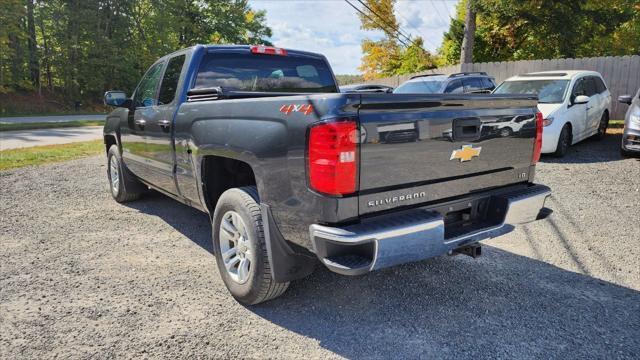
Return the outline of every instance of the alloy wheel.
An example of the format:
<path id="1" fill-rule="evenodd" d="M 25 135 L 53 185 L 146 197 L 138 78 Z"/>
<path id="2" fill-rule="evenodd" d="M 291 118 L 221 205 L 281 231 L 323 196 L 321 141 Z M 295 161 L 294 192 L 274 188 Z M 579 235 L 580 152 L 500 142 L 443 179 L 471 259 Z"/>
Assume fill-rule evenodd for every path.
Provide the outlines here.
<path id="1" fill-rule="evenodd" d="M 227 211 L 224 215 L 220 224 L 219 233 L 219 239 L 220 253 L 226 270 L 231 279 L 235 282 L 241 284 L 245 283 L 250 278 L 251 264 L 253 256 L 253 249 L 247 234 L 247 227 L 239 214 L 234 211 Z"/>

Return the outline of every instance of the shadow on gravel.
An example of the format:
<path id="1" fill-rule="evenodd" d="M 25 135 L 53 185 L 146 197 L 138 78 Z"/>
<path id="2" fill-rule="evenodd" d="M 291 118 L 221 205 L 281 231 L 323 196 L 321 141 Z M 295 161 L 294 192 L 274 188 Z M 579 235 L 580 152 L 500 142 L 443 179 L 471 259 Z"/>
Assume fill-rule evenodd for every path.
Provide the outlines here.
<path id="1" fill-rule="evenodd" d="M 137 201 L 123 204 L 128 207 L 135 209 L 146 214 L 159 217 L 173 228 L 213 255 L 213 249 L 211 239 L 211 226 L 209 220 L 208 215 L 202 212 L 181 203 L 155 191 L 151 191 Z"/>
<path id="2" fill-rule="evenodd" d="M 640 352 L 640 292 L 558 268 L 542 262 L 486 246 L 485 256 L 479 259 L 442 257 L 420 263 L 406 265 L 358 277 L 344 277 L 320 268 L 308 279 L 294 283 L 283 297 L 249 309 L 264 318 L 282 327 L 318 341 L 322 347 L 347 358 L 463 358 L 471 357 L 524 358 L 636 358 Z"/>
<path id="3" fill-rule="evenodd" d="M 590 138 L 582 141 L 570 147 L 567 153 L 563 158 L 559 158 L 548 155 L 543 155 L 540 162 L 553 163 L 587 163 L 608 162 L 612 161 L 625 160 L 620 153 L 620 147 L 622 134 L 607 134 L 605 138 L 601 140 L 597 140 Z"/>

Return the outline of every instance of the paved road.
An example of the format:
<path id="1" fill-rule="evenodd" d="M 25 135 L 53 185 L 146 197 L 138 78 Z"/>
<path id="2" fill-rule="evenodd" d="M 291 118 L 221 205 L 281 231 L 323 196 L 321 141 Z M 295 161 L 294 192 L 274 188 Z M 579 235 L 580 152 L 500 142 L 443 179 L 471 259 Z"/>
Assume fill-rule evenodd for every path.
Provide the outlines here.
<path id="1" fill-rule="evenodd" d="M 486 242 L 482 258 L 444 257 L 388 269 L 357 277 L 343 277 L 320 267 L 308 279 L 296 281 L 282 297 L 254 307 L 243 307 L 230 297 L 218 275 L 212 251 L 208 216 L 157 193 L 121 206 L 111 199 L 106 186 L 106 161 L 104 156 L 0 172 L 0 358 L 271 358 L 310 359 L 355 358 L 522 359 L 545 358 L 576 359 L 640 359 L 640 259 L 638 209 L 640 202 L 640 161 L 621 158 L 618 152 L 620 136 L 610 136 L 602 142 L 588 141 L 571 148 L 565 159 L 544 158 L 537 168 L 537 180 L 550 186 L 554 192 L 548 206 L 556 210 L 548 219 L 519 227 L 515 232 Z"/>
<path id="2" fill-rule="evenodd" d="M 0 151 L 9 149 L 20 148 L 43 145 L 62 144 L 67 143 L 94 140 L 102 138 L 103 127 L 99 126 L 91 126 L 89 127 L 63 128 L 32 130 L 24 130 L 0 132 Z"/>
<path id="3" fill-rule="evenodd" d="M 72 115 L 50 116 L 43 116 L 21 117 L 0 117 L 0 122 L 9 123 L 20 123 L 43 122 L 59 122 L 79 120 L 105 120 L 105 115 L 99 114 L 101 115 Z"/>

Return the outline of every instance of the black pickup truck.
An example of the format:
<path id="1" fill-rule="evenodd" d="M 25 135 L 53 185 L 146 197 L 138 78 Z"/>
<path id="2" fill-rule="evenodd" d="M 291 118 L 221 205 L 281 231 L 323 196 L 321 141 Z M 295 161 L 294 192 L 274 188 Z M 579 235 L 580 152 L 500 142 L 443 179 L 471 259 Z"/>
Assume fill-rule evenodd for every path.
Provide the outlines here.
<path id="1" fill-rule="evenodd" d="M 211 215 L 213 246 L 221 276 L 232 295 L 243 304 L 254 304 L 280 296 L 292 281 L 309 275 L 319 261 L 335 273 L 355 275 L 403 263 L 418 261 L 445 254 L 480 255 L 479 241 L 510 232 L 517 225 L 546 217 L 551 211 L 543 206 L 551 189 L 533 183 L 535 165 L 540 155 L 542 124 L 535 97 L 518 95 L 492 95 L 341 93 L 326 58 L 312 53 L 261 46 L 196 46 L 163 57 L 149 68 L 130 99 L 120 90 L 105 93 L 105 103 L 116 107 L 107 117 L 104 132 L 111 192 L 116 202 L 132 201 L 151 188 Z M 507 134 L 498 130 L 515 119 L 523 126 Z"/>

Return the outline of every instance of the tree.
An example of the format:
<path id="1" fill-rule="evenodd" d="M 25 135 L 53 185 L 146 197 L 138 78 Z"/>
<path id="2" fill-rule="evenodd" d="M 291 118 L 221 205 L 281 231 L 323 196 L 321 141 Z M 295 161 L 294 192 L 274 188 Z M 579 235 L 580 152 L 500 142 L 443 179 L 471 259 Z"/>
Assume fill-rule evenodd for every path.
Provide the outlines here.
<path id="1" fill-rule="evenodd" d="M 363 74 L 365 80 L 394 75 L 412 73 L 425 70 L 434 67 L 434 62 L 431 56 L 423 47 L 423 40 L 419 37 L 412 40 L 402 39 L 398 33 L 400 27 L 394 12 L 395 0 L 366 0 L 360 14 L 361 26 L 362 30 L 378 30 L 384 32 L 384 38 L 376 41 L 368 39 L 363 40 L 361 46 L 363 53 L 362 62 L 359 69 Z"/>
<path id="2" fill-rule="evenodd" d="M 265 11 L 253 11 L 246 0 L 0 0 L 0 92 L 19 91 L 30 91 L 38 88 L 42 80 L 50 91 L 60 94 L 67 101 L 86 100 L 97 103 L 105 90 L 114 89 L 133 90 L 142 74 L 156 59 L 173 51 L 199 43 L 234 44 L 268 43 L 267 38 L 271 36 L 271 30 L 266 25 Z"/>
<path id="3" fill-rule="evenodd" d="M 464 32 L 461 49 L 460 63 L 473 63 L 473 51 L 474 41 L 476 26 L 476 11 L 473 4 L 474 4 L 473 0 L 466 0 L 466 10 Z"/>
<path id="4" fill-rule="evenodd" d="M 473 59 L 478 62 L 539 59 L 550 58 L 568 58 L 636 54 L 640 53 L 640 7 L 636 0 L 584 0 L 580 1 L 544 0 L 521 1 L 517 0 L 474 0 L 477 12 L 477 28 L 474 40 Z M 457 7 L 456 18 L 452 20 L 450 27 L 439 50 L 441 65 L 458 63 L 463 35 L 466 1 L 462 0 Z"/>

